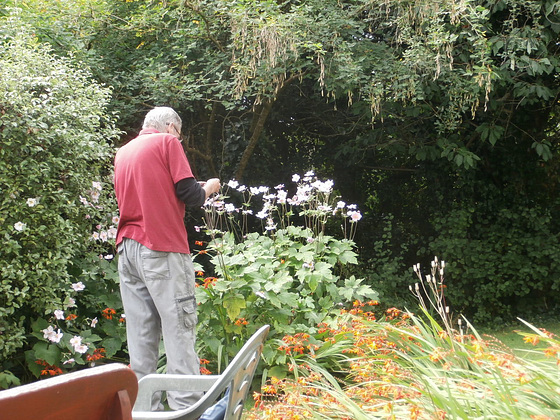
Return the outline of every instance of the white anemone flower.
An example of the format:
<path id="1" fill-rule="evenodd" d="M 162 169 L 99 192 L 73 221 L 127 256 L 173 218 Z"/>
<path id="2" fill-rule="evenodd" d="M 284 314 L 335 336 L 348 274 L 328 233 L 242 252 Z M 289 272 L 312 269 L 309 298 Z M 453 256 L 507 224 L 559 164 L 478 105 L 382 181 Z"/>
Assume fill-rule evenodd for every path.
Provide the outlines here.
<path id="1" fill-rule="evenodd" d="M 22 231 L 26 228 L 26 224 L 22 222 L 16 222 L 14 225 L 14 229 L 17 231 L 21 232 Z"/>

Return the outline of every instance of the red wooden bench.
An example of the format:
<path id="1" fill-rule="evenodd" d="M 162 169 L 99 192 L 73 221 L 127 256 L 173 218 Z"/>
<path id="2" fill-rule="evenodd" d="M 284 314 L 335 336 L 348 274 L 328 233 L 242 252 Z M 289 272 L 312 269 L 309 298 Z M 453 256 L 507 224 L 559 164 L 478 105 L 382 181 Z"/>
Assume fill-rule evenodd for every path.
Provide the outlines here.
<path id="1" fill-rule="evenodd" d="M 137 396 L 138 388 L 138 382 L 136 376 L 132 370 L 123 364 L 108 364 L 58 376 L 2 391 L 0 393 L 0 419 L 7 420 L 132 420 L 131 412 Z"/>

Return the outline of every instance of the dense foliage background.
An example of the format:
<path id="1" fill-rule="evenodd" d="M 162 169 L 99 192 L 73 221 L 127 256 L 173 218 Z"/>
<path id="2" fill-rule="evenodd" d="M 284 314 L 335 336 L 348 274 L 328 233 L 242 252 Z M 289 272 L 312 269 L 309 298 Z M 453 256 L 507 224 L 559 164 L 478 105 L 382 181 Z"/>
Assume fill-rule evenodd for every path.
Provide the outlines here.
<path id="1" fill-rule="evenodd" d="M 39 354 L 22 353 L 21 348 L 28 349 L 36 341 L 31 335 L 33 322 L 41 324 L 40 317 L 52 317 L 55 310 L 69 310 L 63 318 L 76 307 L 76 284 L 97 283 L 98 304 L 103 303 L 103 295 L 114 293 L 117 284 L 104 271 L 99 259 L 109 247 L 93 237 L 93 231 L 106 231 L 116 213 L 103 197 L 113 189 L 105 181 L 114 149 L 112 143 L 120 134 L 107 110 L 110 90 L 97 84 L 85 69 L 78 68 L 67 59 L 54 57 L 48 46 L 36 44 L 20 20 L 7 20 L 0 41 L 0 157 L 1 225 L 2 246 L 0 261 L 0 355 L 4 369 L 18 369 L 30 355 L 32 371 L 42 369 L 34 362 L 38 359 L 54 364 L 55 349 L 35 348 Z M 0 371 L 0 385 L 5 386 L 15 378 Z"/>
<path id="2" fill-rule="evenodd" d="M 365 215 L 356 238 L 361 274 L 386 306 L 405 305 L 410 296 L 408 286 L 414 280 L 410 266 L 430 261 L 435 254 L 447 262 L 448 297 L 453 310 L 481 323 L 507 321 L 515 316 L 557 312 L 560 281 L 559 206 L 559 135 L 560 5 L 555 0 L 438 0 L 343 0 L 166 0 L 26 0 L 7 0 L 0 8 L 0 34 L 4 45 L 17 28 L 28 27 L 38 43 L 49 45 L 49 57 L 29 57 L 27 68 L 6 50 L 1 54 L 4 92 L 0 98 L 4 203 L 17 188 L 21 208 L 2 207 L 2 231 L 10 231 L 1 258 L 3 265 L 23 252 L 12 242 L 13 227 L 27 197 L 35 197 L 43 179 L 25 189 L 17 187 L 16 151 L 7 156 L 10 140 L 24 153 L 38 153 L 34 129 L 41 133 L 41 115 L 50 105 L 28 116 L 18 109 L 11 113 L 10 101 L 40 100 L 41 92 L 22 82 L 27 70 L 59 60 L 76 70 L 66 70 L 79 86 L 70 88 L 83 100 L 67 104 L 71 111 L 55 109 L 58 121 L 87 134 L 86 153 L 104 153 L 105 146 L 115 140 L 112 120 L 123 133 L 113 144 L 118 146 L 134 136 L 147 109 L 155 105 L 173 105 L 184 119 L 185 148 L 198 178 L 211 176 L 273 186 L 312 168 L 322 179 L 331 178 L 344 199 L 356 203 Z M 59 276 L 63 282 L 66 264 L 80 254 L 79 237 L 64 230 L 50 231 L 42 246 L 53 252 L 68 253 L 59 266 L 33 272 L 46 294 L 55 293 L 44 278 Z M 75 195 L 86 180 L 79 178 L 91 157 L 74 157 L 66 170 L 73 178 L 62 181 L 60 174 L 41 174 L 53 182 L 76 182 Z M 73 218 L 65 197 L 42 202 L 53 219 L 65 224 Z M 19 337 L 11 324 L 2 336 Z M 10 277 L 2 271 L 2 284 L 11 289 Z M 20 46 L 27 57 L 38 47 Z M 7 63 L 22 69 L 22 73 L 8 71 Z M 59 151 L 65 150 L 58 139 L 51 140 Z M 13 338 L 13 350 L 24 340 Z M 201 216 L 193 211 L 189 223 Z M 99 146 L 91 151 L 91 140 Z M 69 245 L 51 244 L 55 240 Z"/>

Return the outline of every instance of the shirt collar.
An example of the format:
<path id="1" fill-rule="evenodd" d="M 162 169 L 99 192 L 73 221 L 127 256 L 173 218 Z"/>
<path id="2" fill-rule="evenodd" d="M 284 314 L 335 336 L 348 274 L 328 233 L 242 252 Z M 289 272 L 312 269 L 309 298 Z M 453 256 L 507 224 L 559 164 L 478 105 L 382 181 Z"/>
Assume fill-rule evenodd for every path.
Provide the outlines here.
<path id="1" fill-rule="evenodd" d="M 145 128 L 147 129 L 142 129 L 139 134 L 140 137 L 140 135 L 144 135 L 151 134 L 160 133 L 159 131 L 154 128 Z"/>

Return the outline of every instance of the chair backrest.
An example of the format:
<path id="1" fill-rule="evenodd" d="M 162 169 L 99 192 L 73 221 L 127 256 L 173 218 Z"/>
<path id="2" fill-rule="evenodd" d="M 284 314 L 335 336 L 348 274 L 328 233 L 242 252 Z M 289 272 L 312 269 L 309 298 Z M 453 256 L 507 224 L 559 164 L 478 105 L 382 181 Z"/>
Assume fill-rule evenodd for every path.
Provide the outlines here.
<path id="1" fill-rule="evenodd" d="M 225 391 L 229 389 L 227 409 L 224 420 L 236 420 L 240 419 L 244 403 L 250 388 L 252 380 L 262 353 L 264 342 L 271 326 L 265 325 L 252 335 L 229 364 L 221 375 L 209 375 L 150 374 L 140 379 L 139 388 L 138 402 L 133 411 L 133 418 L 138 419 L 179 419 L 184 420 L 197 419 L 222 396 Z M 153 394 L 159 391 L 205 391 L 204 396 L 193 405 L 185 409 L 162 413 L 162 412 L 153 413 L 149 411 Z"/>
<path id="2" fill-rule="evenodd" d="M 223 373 L 224 383 L 229 385 L 229 395 L 227 409 L 225 415 L 224 420 L 240 420 L 247 394 L 250 390 L 251 384 L 262 353 L 264 342 L 270 327 L 266 325 L 256 332 L 235 357 Z"/>
<path id="3" fill-rule="evenodd" d="M 138 384 L 136 376 L 132 370 L 123 364 L 108 364 L 61 375 L 6 390 L 0 392 L 0 418 L 8 420 L 71 420 L 75 419 L 86 420 L 132 420 L 131 411 L 137 396 Z"/>

